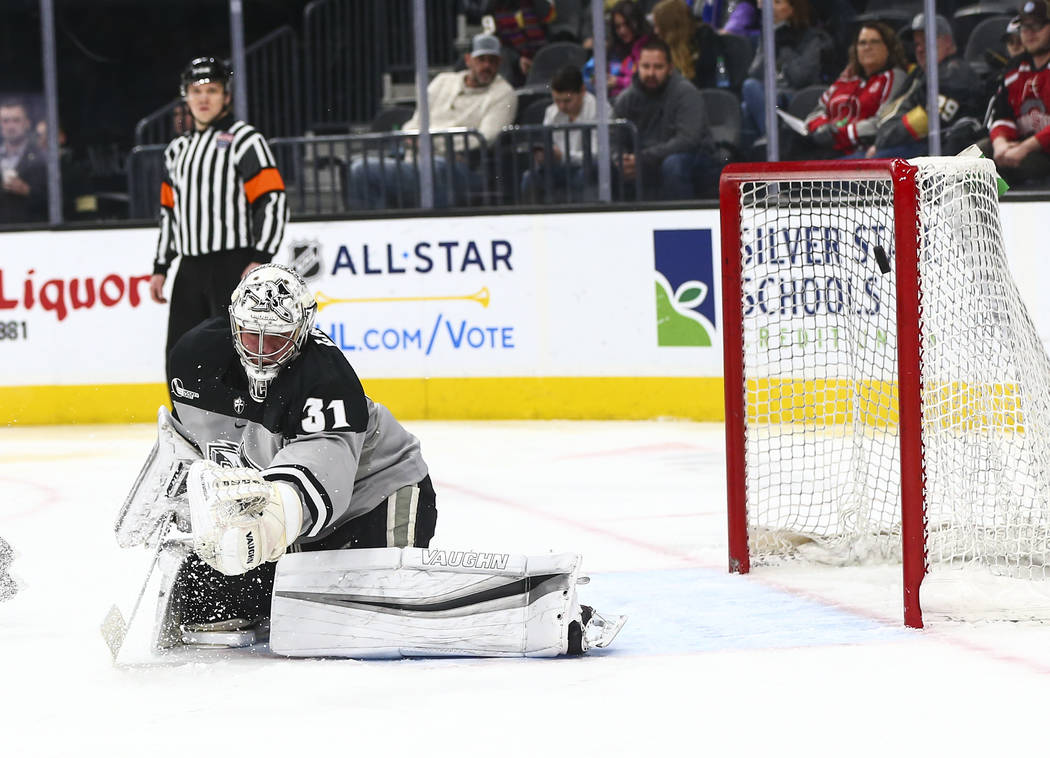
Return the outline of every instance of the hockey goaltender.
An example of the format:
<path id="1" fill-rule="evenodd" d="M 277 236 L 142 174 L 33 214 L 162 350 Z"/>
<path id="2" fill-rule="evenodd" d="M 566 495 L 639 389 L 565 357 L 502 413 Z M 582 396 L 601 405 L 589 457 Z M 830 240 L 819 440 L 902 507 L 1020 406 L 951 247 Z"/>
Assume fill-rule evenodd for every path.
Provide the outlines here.
<path id="1" fill-rule="evenodd" d="M 152 643 L 159 650 L 189 645 L 247 646 L 268 641 L 271 652 L 291 656 L 393 657 L 402 656 L 551 656 L 579 653 L 611 643 L 625 617 L 603 617 L 576 600 L 580 556 L 572 554 L 525 556 L 490 552 L 429 549 L 437 521 L 436 496 L 418 442 L 385 407 L 368 398 L 343 352 L 313 325 L 317 306 L 304 281 L 291 269 L 270 263 L 252 270 L 234 291 L 228 316 L 207 320 L 178 340 L 167 362 L 173 413 L 160 408 L 157 441 L 118 517 L 115 534 L 121 547 L 155 544 L 156 589 L 139 599 L 157 603 Z M 104 627 L 116 656 L 127 628 L 115 610 Z"/>

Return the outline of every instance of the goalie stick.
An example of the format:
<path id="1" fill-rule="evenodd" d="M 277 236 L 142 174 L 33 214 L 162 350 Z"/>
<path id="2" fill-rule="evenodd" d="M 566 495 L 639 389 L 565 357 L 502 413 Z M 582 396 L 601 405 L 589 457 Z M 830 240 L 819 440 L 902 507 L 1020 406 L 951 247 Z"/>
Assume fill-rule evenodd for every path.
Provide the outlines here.
<path id="1" fill-rule="evenodd" d="M 152 536 L 156 535 L 156 545 L 141 588 L 127 620 L 115 603 L 102 622 L 101 631 L 115 661 L 128 635 L 160 557 L 168 543 L 168 537 L 174 525 L 186 533 L 190 530 L 186 481 L 190 465 L 201 458 L 200 452 L 178 421 L 173 418 L 165 406 L 158 409 L 158 429 L 157 438 L 120 510 L 114 528 L 118 544 L 124 548 L 148 544 Z"/>
<path id="2" fill-rule="evenodd" d="M 174 511 L 168 511 L 162 518 L 158 527 L 156 546 L 144 579 L 127 621 L 117 604 L 112 605 L 101 625 L 101 633 L 112 654 L 115 663 L 127 637 L 128 632 L 136 618 L 138 611 L 162 552 L 166 545 L 168 536 L 175 521 Z"/>

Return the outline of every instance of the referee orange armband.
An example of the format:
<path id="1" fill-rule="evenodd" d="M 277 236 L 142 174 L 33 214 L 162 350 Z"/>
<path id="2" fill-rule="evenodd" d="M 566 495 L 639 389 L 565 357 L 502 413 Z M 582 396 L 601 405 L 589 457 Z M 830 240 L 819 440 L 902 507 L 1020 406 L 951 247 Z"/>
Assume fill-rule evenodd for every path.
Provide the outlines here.
<path id="1" fill-rule="evenodd" d="M 244 190 L 249 204 L 254 203 L 257 198 L 269 192 L 278 191 L 283 191 L 285 187 L 283 180 L 279 172 L 276 168 L 265 168 L 259 172 L 256 176 L 244 183 Z"/>

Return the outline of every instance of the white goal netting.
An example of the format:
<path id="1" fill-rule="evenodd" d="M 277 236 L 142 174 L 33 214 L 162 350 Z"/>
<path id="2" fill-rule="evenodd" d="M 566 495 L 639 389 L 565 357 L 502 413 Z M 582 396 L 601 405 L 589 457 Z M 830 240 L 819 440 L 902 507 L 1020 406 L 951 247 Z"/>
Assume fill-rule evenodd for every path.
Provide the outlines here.
<path id="1" fill-rule="evenodd" d="M 839 179 L 832 173 L 824 180 L 746 181 L 740 184 L 746 497 L 749 554 L 753 564 L 768 564 L 798 558 L 844 564 L 901 560 L 901 486 L 898 403 L 898 337 L 892 179 Z M 983 159 L 923 159 L 916 161 L 919 198 L 918 263 L 919 311 L 903 317 L 918 320 L 922 340 L 918 356 L 901 355 L 901 366 L 917 365 L 921 383 L 926 547 L 930 569 L 981 566 L 986 574 L 1040 580 L 1050 575 L 1050 362 L 1009 273 L 1000 227 L 994 166 Z"/>

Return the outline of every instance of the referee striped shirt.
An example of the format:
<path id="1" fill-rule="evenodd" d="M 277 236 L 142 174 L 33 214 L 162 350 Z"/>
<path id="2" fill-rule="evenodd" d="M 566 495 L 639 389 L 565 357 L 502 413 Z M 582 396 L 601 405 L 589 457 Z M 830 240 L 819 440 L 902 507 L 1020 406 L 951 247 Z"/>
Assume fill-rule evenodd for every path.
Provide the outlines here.
<path id="1" fill-rule="evenodd" d="M 173 140 L 165 150 L 165 176 L 161 186 L 160 231 L 153 272 L 165 275 L 175 255 L 198 256 L 221 251 L 254 249 L 256 262 L 267 262 L 279 251 L 288 215 L 283 181 L 264 137 L 254 127 L 230 115 L 221 118 L 202 131 L 194 130 Z"/>

